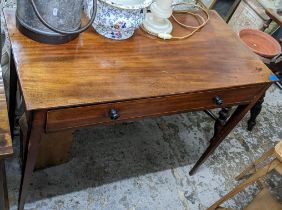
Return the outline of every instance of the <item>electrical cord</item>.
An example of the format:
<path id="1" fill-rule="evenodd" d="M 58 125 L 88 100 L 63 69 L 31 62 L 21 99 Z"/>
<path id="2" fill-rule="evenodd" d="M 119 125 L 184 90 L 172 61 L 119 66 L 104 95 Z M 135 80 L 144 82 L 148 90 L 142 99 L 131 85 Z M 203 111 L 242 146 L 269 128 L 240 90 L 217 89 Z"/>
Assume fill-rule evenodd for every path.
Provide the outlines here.
<path id="1" fill-rule="evenodd" d="M 144 26 L 141 26 L 141 29 L 145 31 L 145 32 L 149 34 L 157 37 L 161 39 L 168 40 L 181 40 L 189 38 L 205 26 L 208 22 L 210 18 L 208 11 L 204 8 L 198 5 L 191 3 L 187 3 L 183 2 L 181 3 L 177 3 L 172 5 L 173 10 L 176 6 L 184 5 L 187 6 L 191 6 L 196 7 L 204 12 L 206 17 L 205 18 L 199 14 L 197 14 L 187 10 L 181 10 L 175 11 L 174 9 L 172 16 L 171 16 L 176 23 L 185 28 L 190 28 L 195 29 L 191 32 L 183 36 L 174 36 L 170 34 L 166 33 L 162 33 L 156 34 L 149 31 L 144 28 Z M 198 26 L 191 26 L 180 22 L 174 15 L 175 14 L 189 14 L 200 19 L 200 25 Z"/>

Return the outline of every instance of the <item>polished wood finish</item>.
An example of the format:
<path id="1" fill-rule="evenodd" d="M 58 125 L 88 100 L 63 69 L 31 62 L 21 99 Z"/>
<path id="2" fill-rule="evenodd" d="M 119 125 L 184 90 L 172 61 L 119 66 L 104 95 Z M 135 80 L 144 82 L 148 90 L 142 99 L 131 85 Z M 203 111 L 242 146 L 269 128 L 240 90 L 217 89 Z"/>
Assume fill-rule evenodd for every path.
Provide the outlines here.
<path id="1" fill-rule="evenodd" d="M 9 208 L 8 194 L 6 177 L 5 166 L 5 159 L 9 157 L 13 154 L 12 141 L 10 131 L 8 113 L 6 99 L 4 85 L 2 73 L 2 69 L 0 67 L 0 210 L 8 210 Z M 0 50 L 0 59 L 2 55 L 2 45 L 0 45 L 1 49 Z"/>
<path id="2" fill-rule="evenodd" d="M 12 141 L 10 133 L 9 121 L 7 107 L 6 98 L 5 94 L 4 85 L 2 77 L 2 72 L 0 67 L 0 70 L 0 115 L 0 159 L 5 158 L 13 154 Z"/>
<path id="3" fill-rule="evenodd" d="M 223 106 L 234 105 L 242 103 L 247 103 L 252 101 L 256 95 L 260 93 L 263 87 L 253 86 L 255 87 L 241 88 L 233 88 L 222 91 L 211 91 L 178 95 L 163 97 L 159 97 L 147 99 L 143 99 L 112 103 L 103 104 L 83 107 L 53 110 L 47 113 L 47 121 L 46 130 L 49 131 L 59 131 L 58 130 L 94 124 L 117 122 L 139 118 L 155 116 L 159 116 L 196 110 L 201 110 L 209 108 L 217 108 Z M 108 112 L 112 109 L 118 110 L 120 116 L 117 120 L 112 120 Z M 223 105 L 217 105 L 213 100 L 215 96 L 220 96 L 223 101 Z"/>
<path id="4" fill-rule="evenodd" d="M 207 25 L 199 32 L 190 38 L 182 41 L 165 41 L 150 37 L 139 29 L 132 38 L 124 41 L 112 41 L 101 36 L 90 30 L 83 34 L 77 39 L 67 44 L 57 46 L 37 43 L 23 36 L 15 27 L 15 10 L 7 9 L 5 13 L 19 82 L 25 104 L 26 111 L 30 114 L 28 121 L 28 145 L 24 161 L 19 204 L 19 209 L 23 210 L 28 188 L 40 148 L 40 141 L 43 134 L 66 129 L 96 124 L 116 123 L 125 120 L 134 120 L 145 117 L 157 116 L 213 108 L 221 108 L 239 105 L 235 112 L 215 134 L 208 148 L 194 166 L 189 174 L 193 174 L 196 170 L 218 146 L 263 94 L 274 81 L 270 80 L 271 71 L 253 54 L 246 47 L 218 15 L 216 12 L 210 11 L 211 18 Z M 193 24 L 196 20 L 188 16 L 180 15 L 180 20 Z M 174 35 L 188 32 L 181 27 L 175 26 Z"/>
<path id="5" fill-rule="evenodd" d="M 251 53 L 224 21 L 220 18 L 216 12 L 211 12 L 211 20 L 200 32 L 188 39 L 181 41 L 165 41 L 148 38 L 144 32 L 138 30 L 131 39 L 124 41 L 113 41 L 105 38 L 90 30 L 80 35 L 78 39 L 63 45 L 50 45 L 38 43 L 27 38 L 18 31 L 15 26 L 15 18 L 12 10 L 6 9 L 5 13 L 14 56 L 18 74 L 27 110 L 32 110 L 68 107 L 111 102 L 172 95 L 218 89 L 224 89 L 234 87 L 268 83 L 270 72 L 267 68 L 255 55 Z M 175 27 L 175 35 L 179 31 L 183 32 L 181 27 Z M 194 19 L 187 15 L 186 22 L 188 23 Z"/>

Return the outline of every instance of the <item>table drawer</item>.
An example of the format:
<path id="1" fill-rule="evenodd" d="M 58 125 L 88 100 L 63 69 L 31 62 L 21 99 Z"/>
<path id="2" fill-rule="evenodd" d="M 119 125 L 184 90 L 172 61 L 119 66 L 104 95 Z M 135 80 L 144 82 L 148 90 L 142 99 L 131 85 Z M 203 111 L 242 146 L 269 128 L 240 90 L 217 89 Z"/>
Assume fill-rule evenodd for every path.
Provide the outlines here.
<path id="1" fill-rule="evenodd" d="M 150 98 L 135 100 L 110 103 L 79 107 L 54 110 L 48 111 L 46 128 L 47 132 L 55 131 L 63 129 L 85 126 L 94 124 L 111 123 L 121 121 L 153 116 L 158 116 L 197 110 L 208 109 L 249 102 L 263 89 L 258 86 L 252 86 L 254 87 L 230 89 L 219 91 L 200 92 L 180 95 L 175 95 L 163 97 Z"/>

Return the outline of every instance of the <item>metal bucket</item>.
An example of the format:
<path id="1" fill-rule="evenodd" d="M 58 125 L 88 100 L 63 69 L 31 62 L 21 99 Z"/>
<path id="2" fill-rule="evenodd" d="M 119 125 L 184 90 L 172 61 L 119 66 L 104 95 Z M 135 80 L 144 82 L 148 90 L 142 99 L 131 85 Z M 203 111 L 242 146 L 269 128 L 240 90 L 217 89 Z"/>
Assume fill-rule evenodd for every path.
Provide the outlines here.
<path id="1" fill-rule="evenodd" d="M 56 44 L 60 44 L 68 42 L 72 40 L 78 36 L 82 32 L 86 30 L 93 22 L 95 18 L 96 14 L 97 4 L 97 0 L 93 0 L 93 12 L 90 20 L 85 26 L 81 28 L 81 16 L 82 6 L 83 0 L 17 0 L 17 6 L 16 19 L 17 27 L 23 34 L 36 41 L 47 43 Z"/>

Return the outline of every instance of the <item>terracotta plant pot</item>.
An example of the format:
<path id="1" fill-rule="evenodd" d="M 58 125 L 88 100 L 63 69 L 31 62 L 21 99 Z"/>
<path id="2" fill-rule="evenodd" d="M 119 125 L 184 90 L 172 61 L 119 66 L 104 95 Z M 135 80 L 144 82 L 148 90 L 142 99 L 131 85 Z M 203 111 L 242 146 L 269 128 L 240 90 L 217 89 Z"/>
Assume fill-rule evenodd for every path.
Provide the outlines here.
<path id="1" fill-rule="evenodd" d="M 241 39 L 252 51 L 261 56 L 268 58 L 272 58 L 279 54 L 281 51 L 281 47 L 278 41 L 277 42 L 274 38 L 267 34 L 261 31 L 254 29 L 244 29 L 240 31 L 239 35 Z"/>

